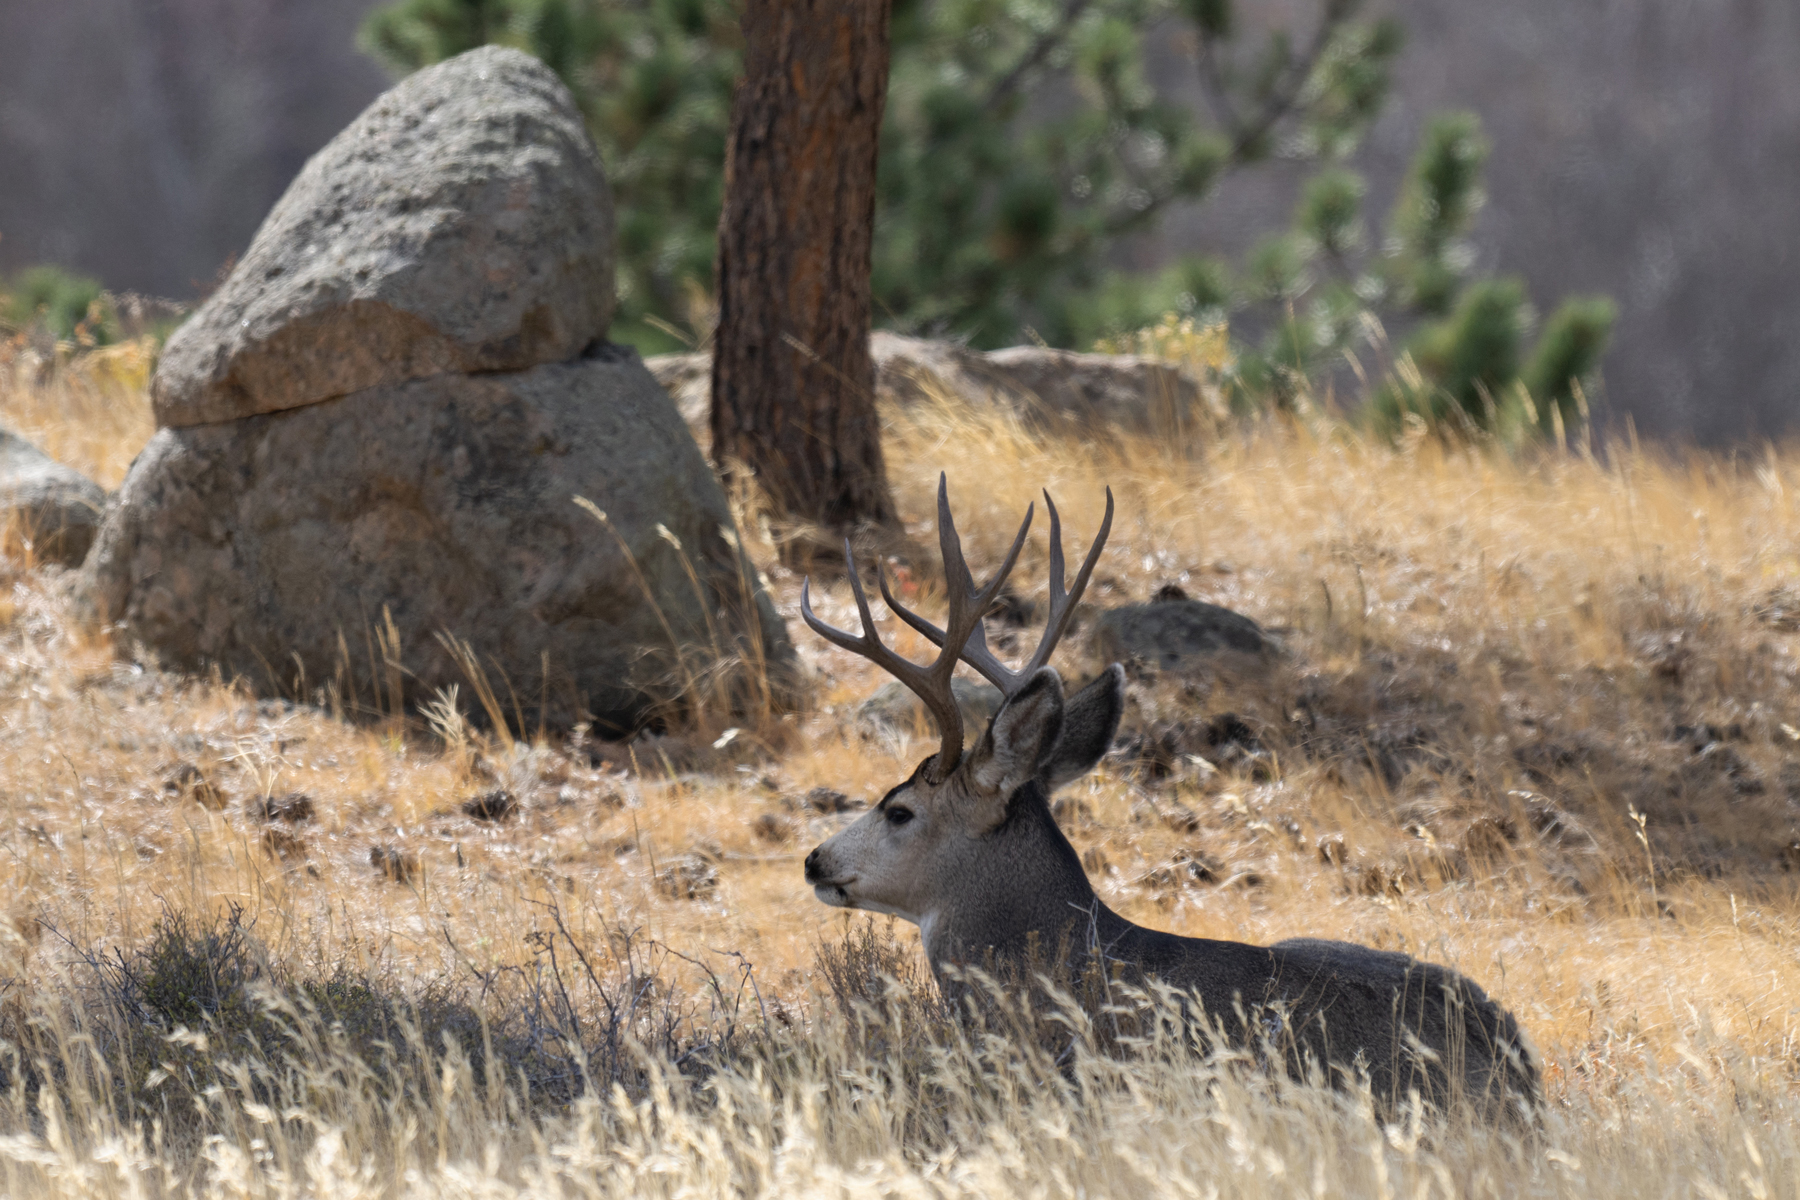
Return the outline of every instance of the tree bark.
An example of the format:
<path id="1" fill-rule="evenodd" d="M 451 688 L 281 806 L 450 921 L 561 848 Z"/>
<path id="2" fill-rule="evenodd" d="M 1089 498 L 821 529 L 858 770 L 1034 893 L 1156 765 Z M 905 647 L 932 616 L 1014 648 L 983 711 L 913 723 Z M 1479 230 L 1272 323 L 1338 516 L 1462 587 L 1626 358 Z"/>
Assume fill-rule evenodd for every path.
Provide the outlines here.
<path id="1" fill-rule="evenodd" d="M 897 524 L 883 463 L 869 349 L 871 257 L 878 143 L 888 77 L 891 0 L 745 0 L 745 74 L 733 102 L 716 270 L 719 312 L 713 359 L 711 425 L 716 466 L 752 473 L 779 516 L 840 535 Z M 812 548 L 797 542 L 789 559 L 809 558 Z"/>

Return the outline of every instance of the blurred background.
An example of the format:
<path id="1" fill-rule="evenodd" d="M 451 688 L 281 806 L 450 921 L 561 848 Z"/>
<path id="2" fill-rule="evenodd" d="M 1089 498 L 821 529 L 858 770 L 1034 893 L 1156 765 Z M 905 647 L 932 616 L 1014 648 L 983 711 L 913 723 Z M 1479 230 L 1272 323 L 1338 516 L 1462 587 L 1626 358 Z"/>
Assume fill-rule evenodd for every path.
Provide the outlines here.
<path id="1" fill-rule="evenodd" d="M 1386 82 L 1332 143 L 1291 122 L 1190 188 L 1178 181 L 1096 251 L 1105 278 L 1061 249 L 997 291 L 1010 299 L 947 309 L 906 299 L 933 290 L 933 278 L 886 281 L 877 247 L 877 323 L 994 345 L 1037 337 L 1082 348 L 1167 306 L 1223 317 L 1249 340 L 1298 336 L 1283 317 L 1331 310 L 1320 234 L 1294 211 L 1323 166 L 1355 172 L 1360 244 L 1374 266 L 1345 267 L 1345 287 L 1369 300 L 1396 339 L 1455 309 L 1396 302 L 1406 288 L 1379 260 L 1401 255 L 1408 174 L 1443 113 L 1473 114 L 1486 155 L 1464 228 L 1453 231 L 1443 258 L 1462 279 L 1517 278 L 1540 325 L 1566 296 L 1608 298 L 1617 311 L 1598 379 L 1604 417 L 1665 438 L 1728 445 L 1791 432 L 1800 395 L 1800 7 L 1789 0 L 1583 0 L 1389 0 L 1346 15 L 1366 32 L 1388 17 L 1401 38 L 1359 43 Z M 0 0 L 0 279 L 49 263 L 114 289 L 190 301 L 219 277 L 303 162 L 402 71 L 442 55 L 396 24 L 384 44 L 366 31 L 372 0 Z M 1086 21 L 1041 62 L 1010 118 L 1038 131 L 1096 113 L 1152 111 L 1130 92 L 1137 72 L 1162 104 L 1227 135 L 1257 100 L 1220 107 L 1196 59 L 1221 5 L 1053 5 Z M 891 119 L 918 119 L 919 138 L 948 137 L 926 81 L 1001 69 L 952 41 L 995 15 L 976 4 L 898 5 Z M 673 289 L 640 282 L 626 306 L 625 332 L 649 351 L 675 348 L 657 329 L 701 330 L 716 197 L 702 178 L 660 183 L 694 196 L 689 229 L 643 231 L 656 262 L 687 262 Z M 732 48 L 724 5 L 634 5 L 639 20 L 721 49 L 661 57 L 659 87 L 707 91 L 711 109 L 686 113 L 688 147 L 720 114 Z M 583 83 L 610 172 L 623 118 L 606 110 L 605 89 L 648 88 L 645 73 L 598 67 L 609 28 L 545 29 L 522 0 L 482 37 L 579 51 L 558 69 Z M 1287 30 L 1296 62 L 1331 5 L 1294 2 L 1246 7 L 1213 32 L 1237 54 L 1246 96 L 1272 35 Z M 1046 219 L 1076 230 L 1083 176 L 1049 171 L 1065 189 L 1063 212 L 976 229 L 1004 263 Z M 1305 327 L 1318 346 L 1337 355 L 1368 330 Z M 1031 287 L 1094 297 L 1082 312 L 1049 311 Z M 414 0 L 409 15 L 426 23 L 458 5 Z M 920 200 L 897 184 L 883 191 L 895 214 Z M 1134 47 L 1116 45 L 1118 23 L 1136 17 Z M 623 208 L 643 167 L 624 164 Z M 1314 278 L 1268 282 L 1313 264 Z"/>

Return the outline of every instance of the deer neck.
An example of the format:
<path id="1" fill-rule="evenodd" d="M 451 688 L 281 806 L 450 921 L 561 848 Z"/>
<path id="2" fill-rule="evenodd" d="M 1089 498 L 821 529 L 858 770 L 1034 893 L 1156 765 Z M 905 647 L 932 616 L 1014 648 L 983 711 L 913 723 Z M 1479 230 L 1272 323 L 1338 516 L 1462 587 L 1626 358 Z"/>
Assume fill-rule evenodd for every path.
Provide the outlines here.
<path id="1" fill-rule="evenodd" d="M 984 837 L 970 839 L 937 903 L 919 921 L 922 941 L 935 973 L 947 965 L 1020 965 L 1035 953 L 1047 958 L 1060 950 L 1084 960 L 1086 947 L 1111 941 L 1129 924 L 1101 903 L 1086 876 L 1076 852 L 1055 823 L 1043 787 L 1034 780 L 1013 796 L 1004 823 Z"/>

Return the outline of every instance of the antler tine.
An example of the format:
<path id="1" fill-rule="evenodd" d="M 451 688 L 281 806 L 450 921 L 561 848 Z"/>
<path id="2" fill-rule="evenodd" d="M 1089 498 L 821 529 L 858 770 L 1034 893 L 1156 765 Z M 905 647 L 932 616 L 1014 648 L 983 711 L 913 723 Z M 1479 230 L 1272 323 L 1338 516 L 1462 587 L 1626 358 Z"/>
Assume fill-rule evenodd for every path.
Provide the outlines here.
<path id="1" fill-rule="evenodd" d="M 1017 561 L 1035 514 L 1035 505 L 1030 505 L 1006 557 L 988 584 L 978 592 L 964 558 L 947 500 L 947 481 L 941 472 L 939 496 L 940 551 L 944 561 L 950 609 L 948 621 L 952 628 L 968 627 L 963 639 L 967 647 L 985 646 L 985 637 L 980 620 L 987 612 Z M 946 646 L 947 632 L 908 609 L 895 599 L 888 587 L 884 572 L 878 570 L 878 583 L 884 600 L 892 611 L 911 627 L 939 647 Z M 971 620 L 965 607 L 972 607 L 975 614 Z"/>
<path id="2" fill-rule="evenodd" d="M 1059 517 L 1047 490 L 1043 493 L 1051 519 L 1051 539 L 1049 616 L 1045 633 L 1032 657 L 1018 674 L 1025 678 L 1047 662 L 1066 630 L 1110 533 L 1114 510 L 1114 502 L 1110 487 L 1106 487 L 1106 510 L 1100 528 L 1077 575 L 1072 589 L 1064 591 L 1065 565 L 1061 542 Z"/>
<path id="3" fill-rule="evenodd" d="M 810 609 L 810 577 L 802 581 L 801 614 L 811 630 L 836 645 L 871 660 L 919 696 L 933 717 L 942 737 L 933 773 L 939 779 L 947 777 L 960 760 L 964 733 L 961 714 L 949 685 L 957 655 L 945 649 L 929 667 L 906 660 L 879 640 L 864 588 L 857 573 L 850 544 L 846 538 L 845 557 L 862 631 L 861 637 L 825 623 Z M 885 598 L 887 591 L 884 577 L 881 586 Z"/>
<path id="4" fill-rule="evenodd" d="M 1114 513 L 1114 500 L 1109 486 L 1106 490 L 1106 508 L 1101 527 L 1077 575 L 1072 589 L 1065 590 L 1065 561 L 1061 540 L 1060 517 L 1046 489 L 1044 496 L 1050 516 L 1050 610 L 1046 630 L 1029 661 L 1016 672 L 1005 666 L 987 645 L 985 630 L 978 620 L 966 640 L 960 658 L 1010 698 L 1036 670 L 1047 663 L 1064 633 L 1108 538 Z M 902 619 L 937 645 L 945 645 L 945 631 L 898 607 L 888 594 L 882 578 L 883 597 Z"/>
<path id="5" fill-rule="evenodd" d="M 984 615 L 1015 566 L 1035 514 L 1035 505 L 1029 505 L 1014 542 L 1001 565 L 985 587 L 977 592 L 972 575 L 965 561 L 947 495 L 947 476 L 941 471 L 938 504 L 940 550 L 944 563 L 951 607 L 950 625 L 958 624 L 958 605 L 972 601 L 976 610 L 976 622 L 973 628 L 979 629 L 979 618 Z"/>

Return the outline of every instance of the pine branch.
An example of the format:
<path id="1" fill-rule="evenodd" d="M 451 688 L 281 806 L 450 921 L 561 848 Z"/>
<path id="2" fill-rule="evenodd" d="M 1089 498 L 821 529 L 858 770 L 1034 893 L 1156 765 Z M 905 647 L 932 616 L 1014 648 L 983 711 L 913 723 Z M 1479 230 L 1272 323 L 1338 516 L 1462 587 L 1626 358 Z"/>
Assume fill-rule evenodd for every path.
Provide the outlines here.
<path id="1" fill-rule="evenodd" d="M 1039 37 L 1021 60 L 997 82 L 985 101 L 985 110 L 991 112 L 1022 85 L 1027 75 L 1044 61 L 1068 36 L 1071 29 L 1091 4 L 1091 0 L 1067 0 L 1060 18 L 1054 26 Z"/>
<path id="2" fill-rule="evenodd" d="M 1313 72 L 1338 31 L 1358 8 L 1361 0 L 1326 0 L 1320 23 L 1306 51 L 1297 58 L 1290 56 L 1280 72 L 1280 79 L 1254 117 L 1246 124 L 1238 113 L 1216 51 L 1216 39 L 1201 31 L 1198 59 L 1200 80 L 1215 114 L 1229 132 L 1232 144 L 1227 169 L 1243 164 L 1250 152 L 1274 127 L 1293 112 Z"/>

